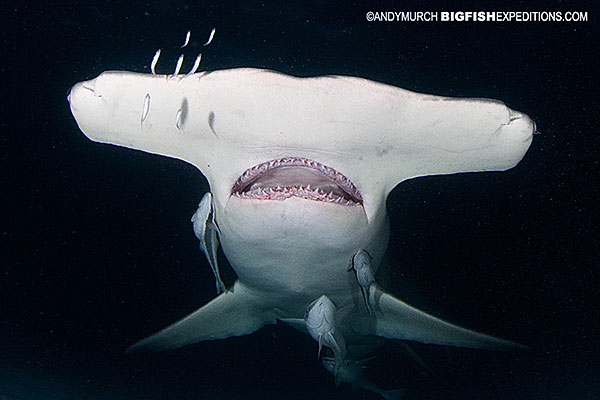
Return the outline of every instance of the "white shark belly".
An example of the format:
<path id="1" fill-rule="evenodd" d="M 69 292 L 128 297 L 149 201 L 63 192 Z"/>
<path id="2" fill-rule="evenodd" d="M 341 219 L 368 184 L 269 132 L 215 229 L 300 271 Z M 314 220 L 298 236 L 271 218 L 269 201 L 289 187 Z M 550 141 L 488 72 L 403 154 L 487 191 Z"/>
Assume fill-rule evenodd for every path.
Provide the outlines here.
<path id="1" fill-rule="evenodd" d="M 350 302 L 360 290 L 353 272 L 349 270 L 352 258 L 358 249 L 367 249 L 375 258 L 375 265 L 379 265 L 388 242 L 389 230 L 384 209 L 373 220 L 368 222 L 362 207 L 345 207 L 333 204 L 320 203 L 300 198 L 292 198 L 282 201 L 246 200 L 231 198 L 222 213 L 228 214 L 220 218 L 221 242 L 224 253 L 241 281 L 250 288 L 276 299 L 280 309 L 290 308 L 296 310 L 301 306 L 303 313 L 307 304 L 325 293 L 339 306 Z"/>

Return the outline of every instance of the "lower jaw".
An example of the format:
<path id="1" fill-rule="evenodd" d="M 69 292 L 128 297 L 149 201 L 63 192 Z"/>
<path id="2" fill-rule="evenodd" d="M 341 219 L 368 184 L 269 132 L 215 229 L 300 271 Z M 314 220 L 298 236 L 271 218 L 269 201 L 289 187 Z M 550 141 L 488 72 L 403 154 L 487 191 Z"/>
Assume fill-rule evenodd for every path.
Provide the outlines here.
<path id="1" fill-rule="evenodd" d="M 337 204 L 347 206 L 358 206 L 359 204 L 337 195 L 332 192 L 326 193 L 318 188 L 314 189 L 309 186 L 305 187 L 299 186 L 258 188 L 247 192 L 239 193 L 234 193 L 233 196 L 243 199 L 266 200 L 276 200 L 280 201 L 295 197 L 319 202 L 323 202 Z"/>

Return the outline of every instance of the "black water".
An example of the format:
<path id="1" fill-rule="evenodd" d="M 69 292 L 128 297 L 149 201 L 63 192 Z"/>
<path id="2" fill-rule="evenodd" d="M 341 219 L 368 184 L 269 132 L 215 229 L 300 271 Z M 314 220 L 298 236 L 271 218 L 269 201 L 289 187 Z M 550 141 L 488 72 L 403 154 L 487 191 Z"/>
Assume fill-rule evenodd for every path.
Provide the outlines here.
<path id="1" fill-rule="evenodd" d="M 213 277 L 198 248 L 189 220 L 208 184 L 192 167 L 181 162 L 90 142 L 78 131 L 65 98 L 71 85 L 107 70 L 146 71 L 156 49 L 163 48 L 160 67 L 172 69 L 187 30 L 192 29 L 192 42 L 186 49 L 186 70 L 213 26 L 218 28 L 213 43 L 204 50 L 203 70 L 246 66 L 266 68 L 301 76 L 336 74 L 359 76 L 422 92 L 444 95 L 495 98 L 532 117 L 540 130 L 524 160 L 510 172 L 422 178 L 399 185 L 389 199 L 392 233 L 389 255 L 394 264 L 393 283 L 395 293 L 407 302 L 457 323 L 530 345 L 531 352 L 499 353 L 418 345 L 413 346 L 437 374 L 431 377 L 406 357 L 399 343 L 388 343 L 366 373 L 382 387 L 406 387 L 406 399 L 594 399 L 600 397 L 598 178 L 599 169 L 598 34 L 600 9 L 592 2 L 518 2 L 485 10 L 588 11 L 588 23 L 368 23 L 366 11 L 480 10 L 469 5 L 338 3 L 322 0 L 302 2 L 190 2 L 174 1 L 120 2 L 5 2 L 0 9 L 2 109 L 3 262 L 0 271 L 0 399 L 252 399 L 279 398 L 376 399 L 373 394 L 336 386 L 316 358 L 316 344 L 309 338 L 285 326 L 269 326 L 250 336 L 200 344 L 177 351 L 126 357 L 125 347 L 195 309 L 214 297 Z"/>

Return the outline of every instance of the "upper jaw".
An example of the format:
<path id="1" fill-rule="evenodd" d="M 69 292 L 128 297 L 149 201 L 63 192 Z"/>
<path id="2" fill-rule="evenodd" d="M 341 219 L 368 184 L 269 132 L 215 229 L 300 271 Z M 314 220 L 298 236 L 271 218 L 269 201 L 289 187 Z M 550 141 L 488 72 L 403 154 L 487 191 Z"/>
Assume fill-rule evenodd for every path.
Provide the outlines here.
<path id="1" fill-rule="evenodd" d="M 340 172 L 319 162 L 310 159 L 297 157 L 285 157 L 261 163 L 244 171 L 232 186 L 231 195 L 246 199 L 271 200 L 284 200 L 291 197 L 298 197 L 312 200 L 351 206 L 362 205 L 363 201 L 361 193 L 351 181 Z"/>

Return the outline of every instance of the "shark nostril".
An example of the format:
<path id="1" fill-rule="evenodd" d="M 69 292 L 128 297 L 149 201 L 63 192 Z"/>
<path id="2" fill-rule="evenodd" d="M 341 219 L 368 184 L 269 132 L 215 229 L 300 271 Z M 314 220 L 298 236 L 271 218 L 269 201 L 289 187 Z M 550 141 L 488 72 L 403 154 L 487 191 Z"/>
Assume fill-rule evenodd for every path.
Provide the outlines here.
<path id="1" fill-rule="evenodd" d="M 95 80 L 91 80 L 83 82 L 75 86 L 79 86 L 82 88 L 91 92 L 92 92 L 95 97 L 102 97 L 102 95 L 97 91 L 96 87 L 96 83 L 97 79 L 93 79 Z"/>

